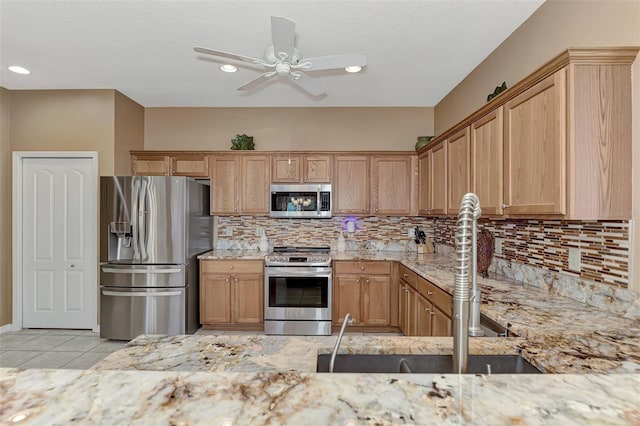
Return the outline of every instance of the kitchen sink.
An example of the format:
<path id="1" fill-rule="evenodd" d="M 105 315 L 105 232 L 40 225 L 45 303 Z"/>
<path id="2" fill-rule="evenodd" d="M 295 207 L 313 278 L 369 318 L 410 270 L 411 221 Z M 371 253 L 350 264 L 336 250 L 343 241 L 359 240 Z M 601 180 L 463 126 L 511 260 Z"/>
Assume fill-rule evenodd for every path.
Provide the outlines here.
<path id="1" fill-rule="evenodd" d="M 341 354 L 336 356 L 334 367 L 334 372 L 339 373 L 425 373 L 448 374 L 453 372 L 453 360 L 452 355 L 430 355 L 372 354 Z M 519 355 L 469 355 L 467 374 L 541 374 L 539 370 Z M 331 354 L 319 354 L 317 360 L 317 372 L 328 372 Z"/>

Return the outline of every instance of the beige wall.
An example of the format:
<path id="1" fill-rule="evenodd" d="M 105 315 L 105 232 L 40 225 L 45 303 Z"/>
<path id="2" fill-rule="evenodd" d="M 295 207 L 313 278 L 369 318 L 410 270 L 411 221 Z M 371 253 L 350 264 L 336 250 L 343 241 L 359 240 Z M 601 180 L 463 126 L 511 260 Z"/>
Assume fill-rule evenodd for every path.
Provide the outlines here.
<path id="1" fill-rule="evenodd" d="M 97 151 L 99 156 L 99 165 L 100 175 L 114 175 L 114 90 L 26 90 L 24 91 L 11 91 L 11 121 L 10 138 L 12 151 Z"/>
<path id="2" fill-rule="evenodd" d="M 555 56 L 570 47 L 640 46 L 640 1 L 635 0 L 619 1 L 581 1 L 547 0 L 537 11 L 435 107 L 434 121 L 436 134 L 442 133 L 477 109 L 485 103 L 487 94 L 503 81 L 511 86 Z M 640 112 L 640 59 L 636 59 L 632 70 L 634 91 L 633 96 L 633 199 L 632 227 L 631 274 L 630 288 L 640 292 Z"/>
<path id="3" fill-rule="evenodd" d="M 0 87 L 0 326 L 8 324 L 12 322 L 12 308 L 11 245 L 12 238 L 11 227 L 11 153 L 9 140 L 10 118 L 10 91 Z"/>
<path id="4" fill-rule="evenodd" d="M 119 92 L 115 91 L 115 110 L 114 175 L 128 175 L 131 171 L 129 150 L 140 150 L 144 149 L 144 108 L 139 104 L 133 101 Z"/>
<path id="5" fill-rule="evenodd" d="M 370 108 L 149 108 L 145 109 L 144 150 L 229 150 L 233 136 L 244 133 L 253 136 L 257 150 L 314 150 L 318 151 L 361 150 L 414 150 L 417 135 L 433 135 L 433 108 Z"/>

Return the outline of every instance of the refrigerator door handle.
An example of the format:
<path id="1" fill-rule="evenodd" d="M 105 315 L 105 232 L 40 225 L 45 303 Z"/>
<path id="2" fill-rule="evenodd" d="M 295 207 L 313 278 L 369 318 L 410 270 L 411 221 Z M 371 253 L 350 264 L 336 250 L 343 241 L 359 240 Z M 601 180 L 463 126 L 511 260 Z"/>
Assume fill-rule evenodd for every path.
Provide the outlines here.
<path id="1" fill-rule="evenodd" d="M 133 258 L 136 262 L 140 260 L 140 253 L 138 239 L 138 231 L 139 225 L 138 221 L 140 182 L 139 177 L 133 177 L 132 200 L 131 212 L 132 234 L 133 254 Z"/>
<path id="2" fill-rule="evenodd" d="M 162 297 L 179 296 L 183 293 L 180 291 L 152 292 L 122 292 L 103 290 L 102 294 L 106 296 L 127 297 Z"/>
<path id="3" fill-rule="evenodd" d="M 106 273 L 123 273 L 128 274 L 133 273 L 156 274 L 163 274 L 178 273 L 183 271 L 177 268 L 159 269 L 128 269 L 110 268 L 106 267 L 101 270 Z"/>
<path id="4" fill-rule="evenodd" d="M 138 213 L 139 211 L 139 235 L 140 257 L 141 261 L 148 260 L 147 246 L 146 241 L 146 231 L 147 225 L 146 221 L 147 207 L 146 203 L 147 199 L 147 195 L 148 183 L 146 178 L 141 178 L 141 188 L 140 195 Z"/>

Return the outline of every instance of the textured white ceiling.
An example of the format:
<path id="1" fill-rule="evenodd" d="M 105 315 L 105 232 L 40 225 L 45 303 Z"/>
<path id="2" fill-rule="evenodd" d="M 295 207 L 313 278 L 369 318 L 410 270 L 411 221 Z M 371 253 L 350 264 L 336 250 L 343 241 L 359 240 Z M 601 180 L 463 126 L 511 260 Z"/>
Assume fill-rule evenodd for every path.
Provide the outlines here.
<path id="1" fill-rule="evenodd" d="M 422 0 L 418 1 L 396 0 L 307 0 L 273 1 L 226 0 L 192 1 L 105 1 L 101 0 L 55 1 L 0 0 L 0 86 L 11 89 L 116 89 L 146 107 L 185 106 L 220 107 L 289 106 L 434 106 L 484 59 L 542 4 L 543 0 Z M 312 74 L 326 89 L 326 97 L 314 98 L 285 79 L 276 78 L 248 93 L 234 90 L 261 72 L 262 68 L 244 64 L 235 75 L 219 71 L 220 60 L 197 54 L 192 49 L 197 45 L 259 58 L 271 43 L 270 15 L 286 17 L 296 22 L 296 47 L 307 57 L 346 53 L 365 54 L 369 63 L 363 72 L 351 75 L 341 71 L 319 71 Z M 16 64 L 29 68 L 33 74 L 24 76 L 9 72 L 5 67 Z"/>

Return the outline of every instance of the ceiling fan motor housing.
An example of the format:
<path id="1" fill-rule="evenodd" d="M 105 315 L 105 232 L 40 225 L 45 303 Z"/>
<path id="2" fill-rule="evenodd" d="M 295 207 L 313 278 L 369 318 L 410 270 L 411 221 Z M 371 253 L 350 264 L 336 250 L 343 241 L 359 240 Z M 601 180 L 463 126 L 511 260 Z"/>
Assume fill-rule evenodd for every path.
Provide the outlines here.
<path id="1" fill-rule="evenodd" d="M 276 64 L 280 62 L 284 62 L 288 63 L 292 65 L 296 65 L 302 57 L 302 55 L 298 49 L 294 47 L 293 50 L 293 54 L 291 58 L 288 58 L 286 53 L 280 51 L 277 56 L 273 46 L 269 46 L 265 52 L 264 57 L 265 61 L 271 64 Z"/>

